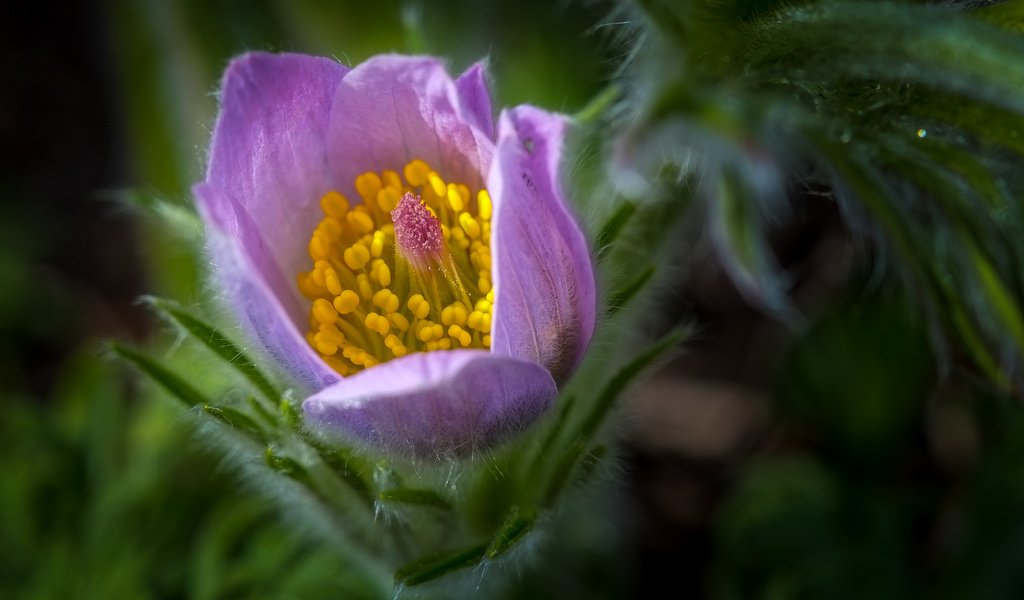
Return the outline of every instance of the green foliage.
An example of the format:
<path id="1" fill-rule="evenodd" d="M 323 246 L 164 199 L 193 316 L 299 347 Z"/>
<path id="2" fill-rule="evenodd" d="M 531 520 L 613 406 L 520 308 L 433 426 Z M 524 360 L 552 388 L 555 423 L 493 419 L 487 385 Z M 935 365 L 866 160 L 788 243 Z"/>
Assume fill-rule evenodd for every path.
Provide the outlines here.
<path id="1" fill-rule="evenodd" d="M 1018 385 L 1022 355 L 1022 256 L 1024 172 L 1024 39 L 1020 34 L 1020 1 L 1010 1 L 978 10 L 913 2 L 765 1 L 677 3 L 637 0 L 648 37 L 627 73 L 634 73 L 627 131 L 629 165 L 657 184 L 668 162 L 704 181 L 695 195 L 704 201 L 717 248 L 737 286 L 762 307 L 784 318 L 789 314 L 787 283 L 766 240 L 772 224 L 784 218 L 800 187 L 825 186 L 842 209 L 851 230 L 871 244 L 871 257 L 890 267 L 921 299 L 946 340 L 992 381 L 1008 389 Z"/>

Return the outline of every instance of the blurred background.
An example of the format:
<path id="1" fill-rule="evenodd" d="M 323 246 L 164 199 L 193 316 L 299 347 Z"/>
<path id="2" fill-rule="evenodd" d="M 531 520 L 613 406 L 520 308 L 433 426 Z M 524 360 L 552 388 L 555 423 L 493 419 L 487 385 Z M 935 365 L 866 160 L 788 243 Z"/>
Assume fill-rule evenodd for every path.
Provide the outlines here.
<path id="1" fill-rule="evenodd" d="M 190 185 L 202 178 L 220 74 L 230 57 L 247 50 L 295 51 L 330 56 L 352 65 L 380 52 L 430 53 L 445 57 L 454 73 L 486 56 L 499 107 L 527 102 L 570 114 L 580 110 L 607 85 L 630 50 L 609 4 L 565 1 L 335 2 L 324 0 L 68 0 L 54 4 L 26 4 L 2 22 L 0 114 L 0 574 L 0 598 L 194 598 L 358 596 L 361 584 L 330 550 L 297 535 L 210 450 L 197 443 L 177 406 L 105 354 L 100 340 L 113 338 L 170 349 L 167 360 L 203 371 L 203 365 L 136 301 L 142 294 L 159 294 L 191 304 L 204 300 L 203 263 L 190 238 Z M 1019 404 L 935 357 L 921 315 L 897 287 L 866 285 L 878 275 L 858 257 L 837 209 L 808 190 L 796 196 L 796 216 L 772 231 L 771 248 L 792 280 L 792 299 L 809 324 L 796 331 L 752 308 L 736 290 L 699 227 L 664 303 L 664 312 L 693 320 L 697 330 L 678 356 L 626 397 L 624 456 L 611 475 L 614 485 L 576 537 L 556 541 L 558 564 L 523 580 L 519 593 L 531 597 L 648 597 L 670 588 L 678 597 L 949 597 L 1007 598 L 1024 596 L 1024 413 Z M 147 213 L 156 203 L 185 225 L 171 233 Z"/>

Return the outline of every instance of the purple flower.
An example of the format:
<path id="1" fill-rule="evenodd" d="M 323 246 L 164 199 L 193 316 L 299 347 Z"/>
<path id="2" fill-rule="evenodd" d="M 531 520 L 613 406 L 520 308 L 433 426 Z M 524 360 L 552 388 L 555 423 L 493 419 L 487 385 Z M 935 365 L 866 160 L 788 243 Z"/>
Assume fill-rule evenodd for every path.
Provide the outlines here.
<path id="1" fill-rule="evenodd" d="M 352 69 L 327 59 L 300 55 L 251 53 L 233 60 L 225 74 L 206 180 L 193 188 L 207 229 L 215 278 L 244 328 L 308 396 L 302 404 L 309 423 L 402 453 L 448 455 L 486 447 L 526 427 L 552 404 L 560 383 L 576 368 L 592 336 L 596 305 L 593 272 L 585 240 L 565 205 L 558 172 L 567 120 L 528 105 L 501 112 L 495 129 L 483 69 L 478 63 L 454 81 L 435 58 L 379 55 Z"/>

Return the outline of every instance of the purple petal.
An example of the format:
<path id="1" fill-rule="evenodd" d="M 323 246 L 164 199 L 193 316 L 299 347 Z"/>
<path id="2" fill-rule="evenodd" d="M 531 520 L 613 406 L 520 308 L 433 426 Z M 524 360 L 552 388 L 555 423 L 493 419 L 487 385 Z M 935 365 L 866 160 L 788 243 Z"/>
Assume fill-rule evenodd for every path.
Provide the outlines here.
<path id="1" fill-rule="evenodd" d="M 556 386 L 549 373 L 539 365 L 478 350 L 453 350 L 413 354 L 381 364 L 348 377 L 306 400 L 302 405 L 309 420 L 330 431 L 353 435 L 366 441 L 404 454 L 446 456 L 456 454 L 463 455 L 492 445 L 525 428 L 550 406 L 557 393 Z"/>
<path id="2" fill-rule="evenodd" d="M 425 160 L 445 178 L 475 187 L 482 185 L 482 175 L 489 168 L 494 146 L 485 134 L 476 128 L 477 114 L 463 115 L 459 91 L 441 63 L 433 58 L 384 55 L 372 58 L 353 69 L 344 79 L 338 89 L 329 126 L 329 161 L 344 194 L 354 195 L 353 181 L 364 171 L 401 170 L 406 163 L 415 158 Z M 474 111 L 483 100 L 475 98 Z"/>
<path id="3" fill-rule="evenodd" d="M 457 78 L 455 83 L 457 89 L 463 116 L 482 132 L 490 139 L 494 139 L 494 120 L 489 92 L 485 79 L 485 67 L 481 61 L 473 65 Z"/>
<path id="4" fill-rule="evenodd" d="M 294 281 L 295 274 L 309 263 L 305 243 L 317 222 L 316 206 L 321 196 L 335 186 L 327 165 L 324 135 L 336 87 L 349 69 L 331 60 L 300 55 L 252 53 L 233 60 L 227 69 L 222 87 L 220 112 L 215 128 L 206 183 L 194 187 L 200 211 L 207 225 L 213 266 L 228 291 L 227 298 L 249 333 L 258 338 L 271 355 L 310 389 L 320 389 L 338 378 L 312 351 L 300 336 L 298 325 L 306 323 L 305 309 Z"/>
<path id="5" fill-rule="evenodd" d="M 236 59 L 228 66 L 222 88 L 220 114 L 215 127 L 206 183 L 222 191 L 218 197 L 231 204 L 234 211 L 248 215 L 242 226 L 253 229 L 243 241 L 245 251 L 253 255 L 258 252 L 251 244 L 264 244 L 262 252 L 268 260 L 254 260 L 254 265 L 295 319 L 304 320 L 294 274 L 307 265 L 306 243 L 318 221 L 315 207 L 322 195 L 334 187 L 334 180 L 328 168 L 324 137 L 335 91 L 348 69 L 332 60 L 293 54 L 251 53 Z M 229 211 L 226 206 L 210 211 L 217 214 Z"/>
<path id="6" fill-rule="evenodd" d="M 338 381 L 340 377 L 313 352 L 273 292 L 255 264 L 267 262 L 266 247 L 257 242 L 247 243 L 247 236 L 257 235 L 247 213 L 236 209 L 219 190 L 208 184 L 198 184 L 194 189 L 200 212 L 206 222 L 214 224 L 207 232 L 208 250 L 211 256 L 214 272 L 212 276 L 224 293 L 224 300 L 233 310 L 243 328 L 254 340 L 261 344 L 273 360 L 292 376 L 304 391 L 320 390 Z M 255 256 L 245 251 L 246 246 L 255 248 Z"/>
<path id="7" fill-rule="evenodd" d="M 564 118 L 530 106 L 521 106 L 501 114 L 495 160 L 488 178 L 488 187 L 494 200 L 492 249 L 497 255 L 492 267 L 496 294 L 492 331 L 492 352 L 533 361 L 546 366 L 557 380 L 561 380 L 579 363 L 593 333 L 596 309 L 596 292 L 590 257 L 584 237 L 567 209 L 559 179 L 559 172 L 566 122 Z"/>

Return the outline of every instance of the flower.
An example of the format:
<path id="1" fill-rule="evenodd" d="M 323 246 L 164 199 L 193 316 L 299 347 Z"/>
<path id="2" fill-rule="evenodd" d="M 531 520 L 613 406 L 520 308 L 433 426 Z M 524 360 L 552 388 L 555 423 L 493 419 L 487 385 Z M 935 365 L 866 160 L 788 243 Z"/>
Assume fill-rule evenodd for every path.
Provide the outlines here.
<path id="1" fill-rule="evenodd" d="M 593 271 L 585 239 L 565 205 L 558 172 L 567 120 L 528 105 L 501 112 L 496 131 L 482 65 L 476 64 L 454 81 L 435 58 L 380 55 L 350 69 L 329 59 L 293 54 L 250 53 L 233 60 L 225 73 L 206 180 L 193 188 L 207 232 L 213 275 L 244 329 L 290 377 L 303 394 L 307 422 L 326 430 L 354 436 L 400 454 L 459 455 L 492 445 L 529 425 L 553 403 L 558 386 L 578 365 L 593 333 L 596 305 Z"/>

